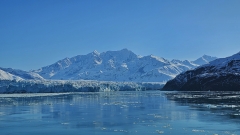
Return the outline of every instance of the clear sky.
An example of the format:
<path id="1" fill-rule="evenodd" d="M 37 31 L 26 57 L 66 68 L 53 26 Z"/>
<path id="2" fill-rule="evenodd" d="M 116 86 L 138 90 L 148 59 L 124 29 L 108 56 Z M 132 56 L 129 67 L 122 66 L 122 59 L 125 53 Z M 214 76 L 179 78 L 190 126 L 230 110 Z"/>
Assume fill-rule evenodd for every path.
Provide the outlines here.
<path id="1" fill-rule="evenodd" d="M 99 52 L 104 52 L 110 50 L 119 50 L 127 48 L 137 54 L 143 56 L 152 54 L 158 56 L 168 59 L 193 60 L 205 54 L 218 57 L 224 57 L 229 56 L 240 51 L 240 0 L 0 0 L 0 67 L 8 67 L 25 70 L 36 69 L 46 66 L 66 57 L 71 57 L 82 54 L 86 54 L 96 50 Z"/>

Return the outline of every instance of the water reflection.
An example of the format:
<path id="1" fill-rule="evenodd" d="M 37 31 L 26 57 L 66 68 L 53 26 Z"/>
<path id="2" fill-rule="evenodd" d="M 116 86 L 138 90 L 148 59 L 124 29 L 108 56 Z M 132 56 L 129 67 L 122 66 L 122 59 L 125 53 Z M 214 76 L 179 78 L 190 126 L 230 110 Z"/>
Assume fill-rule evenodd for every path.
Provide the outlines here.
<path id="1" fill-rule="evenodd" d="M 218 120 L 222 121 L 222 119 L 227 119 L 225 120 L 233 119 L 238 122 L 240 122 L 240 92 L 224 92 L 220 91 L 222 92 L 169 92 L 165 93 L 167 98 L 170 100 L 175 101 L 178 105 L 185 106 L 191 106 L 191 109 L 196 109 L 200 111 L 207 111 L 216 115 L 221 116 L 226 116 L 224 117 L 213 117 Z"/>
<path id="2" fill-rule="evenodd" d="M 189 108 L 189 103 L 192 101 L 186 99 L 180 100 L 180 95 L 167 93 L 167 97 L 163 92 L 157 91 L 152 91 L 148 92 L 116 92 L 82 93 L 47 94 L 18 94 L 11 97 L 11 95 L 0 95 L 0 134 L 25 134 L 42 134 L 46 133 L 61 134 L 136 134 L 212 134 L 227 134 L 225 131 L 232 134 L 239 133 L 237 123 L 229 123 L 225 124 L 219 123 L 221 121 L 211 121 L 207 119 L 203 120 L 206 116 L 206 112 L 195 109 Z M 219 118 L 215 115 L 210 114 L 206 117 L 210 117 Z M 216 127 L 209 128 L 209 124 L 216 125 Z"/>

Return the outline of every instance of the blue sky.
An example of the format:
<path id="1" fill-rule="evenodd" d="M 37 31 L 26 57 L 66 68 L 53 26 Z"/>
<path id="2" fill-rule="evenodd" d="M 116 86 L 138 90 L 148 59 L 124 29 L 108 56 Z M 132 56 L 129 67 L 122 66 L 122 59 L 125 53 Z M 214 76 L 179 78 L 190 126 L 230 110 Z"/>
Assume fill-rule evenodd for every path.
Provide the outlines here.
<path id="1" fill-rule="evenodd" d="M 229 56 L 240 51 L 240 0 L 140 0 L 0 0 L 0 45 L 1 49 L 0 58 L 0 67 L 8 67 L 25 70 L 36 69 L 46 66 L 66 57 L 72 57 L 77 55 L 90 53 L 94 50 L 101 52 L 112 50 L 118 50 L 127 48 L 137 54 L 145 56 L 151 54 L 169 59 L 178 59 L 182 60 L 186 59 L 193 60 L 205 54 L 220 57 L 224 57 Z"/>

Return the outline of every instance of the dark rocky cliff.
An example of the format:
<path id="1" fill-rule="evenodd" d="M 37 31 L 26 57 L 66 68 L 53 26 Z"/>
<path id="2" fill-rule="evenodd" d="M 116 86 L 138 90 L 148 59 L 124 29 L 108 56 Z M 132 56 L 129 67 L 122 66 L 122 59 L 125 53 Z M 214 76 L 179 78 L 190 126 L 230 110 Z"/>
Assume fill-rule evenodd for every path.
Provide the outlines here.
<path id="1" fill-rule="evenodd" d="M 240 91 L 240 53 L 235 54 L 235 55 L 225 58 L 218 59 L 213 61 L 208 64 L 204 65 L 193 70 L 190 70 L 180 74 L 173 79 L 167 82 L 165 86 L 161 89 L 164 90 L 171 90 L 192 91 L 210 91 L 208 90 L 215 91 Z"/>

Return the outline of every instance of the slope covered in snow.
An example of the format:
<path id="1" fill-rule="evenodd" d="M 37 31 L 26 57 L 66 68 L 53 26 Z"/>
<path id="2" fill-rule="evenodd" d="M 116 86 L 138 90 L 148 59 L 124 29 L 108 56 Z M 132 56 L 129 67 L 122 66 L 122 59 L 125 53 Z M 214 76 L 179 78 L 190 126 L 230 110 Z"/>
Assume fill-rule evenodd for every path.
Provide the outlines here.
<path id="1" fill-rule="evenodd" d="M 19 77 L 4 71 L 0 69 L 0 80 L 20 80 L 23 79 Z"/>
<path id="2" fill-rule="evenodd" d="M 240 52 L 238 53 L 233 55 L 229 57 L 217 59 L 213 61 L 208 64 L 201 66 L 193 70 L 190 70 L 180 74 L 175 78 L 172 80 L 168 81 L 164 87 L 163 86 L 163 90 L 213 90 L 217 91 L 224 90 L 240 90 Z"/>
<path id="3" fill-rule="evenodd" d="M 214 60 L 218 58 L 216 57 L 209 56 L 207 55 L 203 55 L 203 56 L 194 61 L 191 62 L 198 65 L 210 64 L 209 63 L 209 62 Z"/>
<path id="4" fill-rule="evenodd" d="M 0 67 L 0 80 L 21 80 L 25 79 L 28 80 L 30 79 L 35 80 L 42 80 L 45 79 L 38 74 L 33 72 L 29 72 L 17 69 L 8 68 L 4 68 Z"/>
<path id="5" fill-rule="evenodd" d="M 163 58 L 151 55 L 147 56 L 139 56 L 135 54 L 132 51 L 125 49 L 118 51 L 109 51 L 101 53 L 94 51 L 86 55 L 80 55 L 70 58 L 66 58 L 59 61 L 51 65 L 32 71 L 37 73 L 46 79 L 59 80 L 87 80 L 110 81 L 120 81 L 143 82 L 165 82 L 173 78 L 180 73 L 187 70 L 197 67 L 198 65 L 192 62 L 188 61 L 179 61 L 177 60 L 173 61 L 169 61 Z"/>

